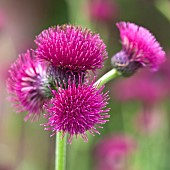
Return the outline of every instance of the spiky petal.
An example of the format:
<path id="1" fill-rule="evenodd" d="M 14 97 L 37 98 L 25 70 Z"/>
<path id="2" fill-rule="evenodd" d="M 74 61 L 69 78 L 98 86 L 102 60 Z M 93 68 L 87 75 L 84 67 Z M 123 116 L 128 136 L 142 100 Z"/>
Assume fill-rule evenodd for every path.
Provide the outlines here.
<path id="1" fill-rule="evenodd" d="M 53 96 L 54 96 L 49 102 L 45 104 L 45 107 L 48 113 L 44 115 L 46 116 L 44 117 L 48 118 L 48 122 L 43 126 L 49 126 L 44 129 L 47 130 L 51 130 L 55 133 L 54 134 L 58 132 L 62 132 L 63 134 L 68 133 L 69 137 L 68 141 L 70 144 L 74 135 L 76 136 L 79 135 L 86 141 L 88 140 L 86 132 L 88 131 L 93 134 L 95 131 L 95 133 L 99 133 L 96 129 L 96 127 L 100 128 L 99 124 L 104 124 L 107 120 L 109 117 L 108 113 L 109 109 L 105 109 L 107 102 L 108 98 L 107 93 L 105 94 L 102 93 L 103 87 L 99 88 L 101 89 L 95 89 L 97 88 L 93 86 L 93 84 L 90 85 L 86 83 L 82 84 L 81 83 L 77 86 L 76 84 L 72 84 L 68 85 L 68 88 L 66 89 L 59 87 L 58 92 L 54 91 L 53 92 Z"/>
<path id="2" fill-rule="evenodd" d="M 138 68 L 142 66 L 147 66 L 151 68 L 153 70 L 157 70 L 161 64 L 165 61 L 165 53 L 159 43 L 151 33 L 145 28 L 141 26 L 139 26 L 133 23 L 127 22 L 120 22 L 116 24 L 119 29 L 122 45 L 122 50 L 115 55 L 112 59 L 112 64 L 120 70 L 126 68 L 129 70 L 131 69 L 135 71 Z M 138 64 L 137 68 L 134 66 Z"/>
<path id="3" fill-rule="evenodd" d="M 36 43 L 38 47 L 37 48 L 36 53 L 39 59 L 44 60 L 59 68 L 75 71 L 83 71 L 90 70 L 94 71 L 97 69 L 102 68 L 103 64 L 103 62 L 107 57 L 106 46 L 103 42 L 98 34 L 93 34 L 90 30 L 81 28 L 80 26 L 65 25 L 61 26 L 52 27 L 46 30 L 42 31 L 42 33 L 36 37 L 35 43 Z"/>
<path id="4" fill-rule="evenodd" d="M 32 51 L 28 50 L 25 54 L 21 54 L 17 60 L 12 64 L 10 69 L 9 72 L 9 77 L 7 81 L 7 88 L 10 94 L 10 99 L 15 107 L 16 107 L 18 112 L 22 112 L 27 111 L 28 113 L 26 117 L 25 116 L 25 120 L 27 120 L 31 117 L 32 119 L 37 118 L 38 118 L 42 110 L 42 107 L 44 103 L 47 99 L 49 95 L 48 85 L 48 81 L 46 71 L 46 65 L 41 63 L 36 60 L 35 59 L 35 53 Z"/>

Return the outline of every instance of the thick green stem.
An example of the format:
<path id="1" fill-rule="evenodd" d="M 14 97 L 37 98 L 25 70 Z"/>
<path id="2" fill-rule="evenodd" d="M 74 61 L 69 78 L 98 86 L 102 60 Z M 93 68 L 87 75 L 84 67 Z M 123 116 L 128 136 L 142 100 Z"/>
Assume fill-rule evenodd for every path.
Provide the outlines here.
<path id="1" fill-rule="evenodd" d="M 62 135 L 59 131 L 56 135 L 56 145 L 55 160 L 55 170 L 65 170 L 66 168 L 66 149 L 67 135 L 64 136 L 64 138 L 62 138 Z"/>
<path id="2" fill-rule="evenodd" d="M 98 87 L 100 87 L 113 79 L 119 76 L 121 74 L 119 73 L 118 73 L 116 69 L 113 68 L 113 69 L 108 72 L 102 76 L 99 80 L 96 81 L 94 85 Z"/>

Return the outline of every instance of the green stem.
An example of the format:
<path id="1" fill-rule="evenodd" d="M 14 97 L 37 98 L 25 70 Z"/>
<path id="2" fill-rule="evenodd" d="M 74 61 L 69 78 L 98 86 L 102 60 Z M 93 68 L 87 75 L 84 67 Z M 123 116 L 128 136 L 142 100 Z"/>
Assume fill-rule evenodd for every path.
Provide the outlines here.
<path id="1" fill-rule="evenodd" d="M 62 133 L 58 132 L 56 135 L 56 145 L 55 160 L 55 170 L 65 170 L 66 168 L 66 149 L 67 135 L 65 135 L 62 139 Z"/>
<path id="2" fill-rule="evenodd" d="M 94 85 L 97 85 L 97 87 L 101 87 L 103 85 L 107 83 L 113 79 L 119 76 L 120 76 L 120 72 L 119 74 L 116 69 L 113 68 L 113 69 L 108 72 L 102 76 L 99 80 L 96 81 Z"/>
<path id="3" fill-rule="evenodd" d="M 62 140 L 62 133 L 58 132 L 56 136 L 56 145 L 55 162 L 55 170 L 65 170 L 66 166 L 66 148 L 67 136 L 66 134 Z M 100 79 L 96 81 L 94 85 L 97 85 L 95 86 L 100 87 L 113 79 L 119 76 L 120 75 L 117 71 L 116 69 L 113 69 L 111 70 L 101 77 Z"/>

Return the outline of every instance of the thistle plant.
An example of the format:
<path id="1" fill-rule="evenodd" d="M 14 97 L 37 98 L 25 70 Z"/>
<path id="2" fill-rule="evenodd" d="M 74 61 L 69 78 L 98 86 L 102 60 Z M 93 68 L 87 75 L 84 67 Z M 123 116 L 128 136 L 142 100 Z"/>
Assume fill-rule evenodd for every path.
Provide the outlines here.
<path id="1" fill-rule="evenodd" d="M 43 105 L 48 99 L 51 95 L 51 91 L 49 89 L 49 84 L 47 72 L 47 65 L 35 59 L 35 52 L 32 50 L 26 50 L 28 51 L 24 54 L 19 55 L 18 59 L 12 64 L 10 69 L 9 72 L 9 77 L 7 81 L 7 88 L 10 94 L 9 99 L 16 108 L 18 113 L 19 112 L 28 112 L 28 113 L 25 117 L 25 122 L 29 119 L 33 120 L 38 118 L 43 110 Z"/>
<path id="2" fill-rule="evenodd" d="M 129 76 L 133 74 L 141 67 L 149 67 L 151 70 L 156 71 L 159 67 L 165 60 L 165 53 L 160 46 L 160 45 L 156 40 L 154 36 L 148 30 L 141 26 L 139 26 L 133 23 L 127 22 L 120 22 L 116 24 L 119 29 L 120 33 L 121 40 L 122 46 L 122 50 L 114 55 L 112 58 L 112 65 L 125 76 Z"/>
<path id="3" fill-rule="evenodd" d="M 165 53 L 160 46 L 152 34 L 148 30 L 133 23 L 119 22 L 117 25 L 120 31 L 122 46 L 122 50 L 112 57 L 111 62 L 113 67 L 111 70 L 96 81 L 96 77 L 97 69 L 102 69 L 104 61 L 107 59 L 108 55 L 106 50 L 106 46 L 98 34 L 92 32 L 86 28 L 84 30 L 81 26 L 65 25 L 52 27 L 43 31 L 36 37 L 35 41 L 37 48 L 33 50 L 29 50 L 24 54 L 19 55 L 19 58 L 11 66 L 7 83 L 7 88 L 10 93 L 10 99 L 19 112 L 27 111 L 28 113 L 25 118 L 25 122 L 29 119 L 34 120 L 40 116 L 43 111 L 44 117 L 48 121 L 43 125 L 45 130 L 51 131 L 51 135 L 56 135 L 56 161 L 55 170 L 65 170 L 66 142 L 70 144 L 74 136 L 80 136 L 86 143 L 88 140 L 87 131 L 94 135 L 95 133 L 100 134 L 99 129 L 108 121 L 110 117 L 108 113 L 110 109 L 107 106 L 109 99 L 108 92 L 103 93 L 104 86 L 106 83 L 119 76 L 131 76 L 139 69 L 143 67 L 148 67 L 155 71 L 165 61 Z M 94 78 L 89 76 L 92 71 Z"/>

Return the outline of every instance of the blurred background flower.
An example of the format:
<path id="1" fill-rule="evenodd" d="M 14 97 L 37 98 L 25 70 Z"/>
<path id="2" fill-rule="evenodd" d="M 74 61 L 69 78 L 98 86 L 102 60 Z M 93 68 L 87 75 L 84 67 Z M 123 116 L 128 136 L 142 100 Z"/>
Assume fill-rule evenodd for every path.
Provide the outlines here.
<path id="1" fill-rule="evenodd" d="M 107 23 L 111 23 L 110 24 L 117 18 L 118 12 L 118 8 L 116 2 L 117 1 L 111 0 L 89 0 L 88 8 L 91 20 L 95 22 Z"/>
<path id="2" fill-rule="evenodd" d="M 116 134 L 111 136 L 103 138 L 102 140 L 97 143 L 94 154 L 95 155 L 96 163 L 96 170 L 128 170 L 129 168 L 128 161 L 129 163 L 130 156 L 131 158 L 133 154 L 137 148 L 137 145 L 135 140 L 129 136 L 127 135 L 120 134 Z"/>

